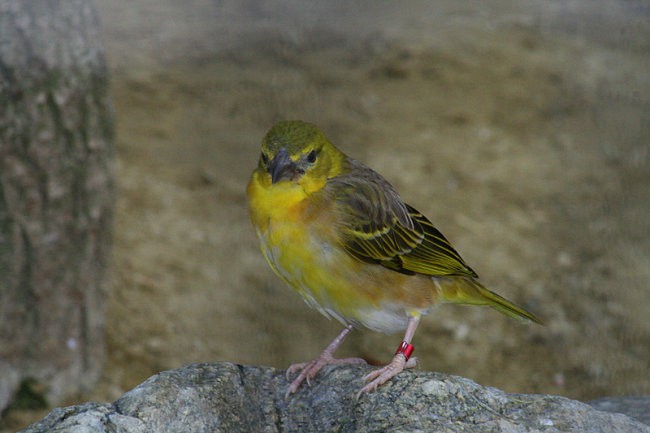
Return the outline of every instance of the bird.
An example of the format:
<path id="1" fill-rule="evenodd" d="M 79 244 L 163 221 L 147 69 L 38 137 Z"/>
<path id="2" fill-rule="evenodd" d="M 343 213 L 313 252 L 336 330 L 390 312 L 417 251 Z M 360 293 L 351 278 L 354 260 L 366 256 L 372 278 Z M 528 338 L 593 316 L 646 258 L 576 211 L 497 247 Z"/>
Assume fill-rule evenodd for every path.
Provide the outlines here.
<path id="1" fill-rule="evenodd" d="M 352 330 L 361 327 L 388 334 L 404 331 L 404 336 L 390 362 L 366 375 L 358 396 L 375 390 L 405 369 L 416 366 L 412 341 L 420 320 L 438 303 L 448 303 L 488 306 L 510 317 L 529 322 L 543 323 L 538 317 L 483 286 L 474 270 L 468 266 L 444 235 L 421 213 L 403 200 L 394 187 L 377 172 L 338 149 L 315 124 L 297 120 L 283 120 L 272 126 L 262 140 L 259 160 L 246 187 L 250 214 L 265 259 L 279 278 L 302 296 L 308 305 L 343 324 L 343 329 L 315 360 L 289 365 L 286 377 L 298 373 L 286 390 L 286 398 L 296 392 L 302 383 L 313 379 L 325 365 L 366 363 L 362 358 L 335 358 L 334 354 Z"/>

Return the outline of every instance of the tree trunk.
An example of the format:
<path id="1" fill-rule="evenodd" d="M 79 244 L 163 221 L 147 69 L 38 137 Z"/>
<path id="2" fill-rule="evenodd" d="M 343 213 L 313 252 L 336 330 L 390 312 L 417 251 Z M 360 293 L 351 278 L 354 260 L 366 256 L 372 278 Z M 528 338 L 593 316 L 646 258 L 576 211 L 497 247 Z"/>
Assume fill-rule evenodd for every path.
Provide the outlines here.
<path id="1" fill-rule="evenodd" d="M 109 101 L 107 72 L 97 17 L 90 0 L 1 0 L 0 5 L 0 410 L 7 406 L 20 384 L 36 382 L 49 403 L 55 404 L 63 398 L 92 386 L 98 377 L 103 359 L 104 307 L 114 194 L 113 175 L 112 118 Z"/>

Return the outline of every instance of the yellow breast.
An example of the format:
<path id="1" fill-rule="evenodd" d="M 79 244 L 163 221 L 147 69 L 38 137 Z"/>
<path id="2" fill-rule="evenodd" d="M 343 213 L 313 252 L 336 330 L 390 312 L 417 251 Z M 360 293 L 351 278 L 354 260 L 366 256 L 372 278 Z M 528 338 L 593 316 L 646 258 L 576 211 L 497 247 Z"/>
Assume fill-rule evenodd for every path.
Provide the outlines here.
<path id="1" fill-rule="evenodd" d="M 272 268 L 285 282 L 300 293 L 313 306 L 317 307 L 330 315 L 337 316 L 326 310 L 336 310 L 333 299 L 344 287 L 332 289 L 334 279 L 338 279 L 332 272 L 341 266 L 340 261 L 345 258 L 333 254 L 335 238 L 331 221 L 327 221 L 326 203 L 319 202 L 305 192 L 298 184 L 287 182 L 272 185 L 267 182 L 264 175 L 255 171 L 247 188 L 252 221 L 260 241 L 262 252 Z"/>

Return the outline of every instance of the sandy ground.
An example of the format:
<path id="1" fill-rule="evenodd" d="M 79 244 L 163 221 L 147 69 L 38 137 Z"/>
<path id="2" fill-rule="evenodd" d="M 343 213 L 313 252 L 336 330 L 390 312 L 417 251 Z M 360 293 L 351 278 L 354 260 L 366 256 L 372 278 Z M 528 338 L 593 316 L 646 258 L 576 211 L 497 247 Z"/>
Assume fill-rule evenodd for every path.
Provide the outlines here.
<path id="1" fill-rule="evenodd" d="M 648 299 L 650 276 L 650 170 L 648 155 L 650 141 L 649 10 L 640 2 L 597 2 L 599 8 L 581 9 L 579 1 L 568 5 L 498 2 L 492 4 L 443 2 L 432 8 L 428 2 L 412 2 L 412 9 L 333 1 L 337 13 L 311 3 L 299 9 L 291 0 L 262 6 L 256 2 L 159 2 L 99 2 L 105 30 L 115 106 L 118 190 L 112 286 L 108 307 L 107 362 L 99 388 L 81 399 L 111 400 L 158 371 L 192 362 L 220 360 L 282 367 L 317 356 L 341 326 L 322 317 L 279 281 L 264 262 L 248 219 L 245 186 L 256 163 L 262 134 L 278 119 L 298 118 L 318 123 L 335 144 L 385 175 L 398 188 L 405 200 L 422 211 L 450 239 L 487 286 L 544 317 L 548 326 L 521 325 L 488 309 L 442 305 L 425 318 L 414 340 L 421 369 L 452 373 L 517 393 L 551 393 L 586 400 L 602 396 L 650 394 L 650 310 Z M 362 330 L 351 335 L 340 354 L 364 357 L 374 363 L 387 362 L 401 338 Z"/>

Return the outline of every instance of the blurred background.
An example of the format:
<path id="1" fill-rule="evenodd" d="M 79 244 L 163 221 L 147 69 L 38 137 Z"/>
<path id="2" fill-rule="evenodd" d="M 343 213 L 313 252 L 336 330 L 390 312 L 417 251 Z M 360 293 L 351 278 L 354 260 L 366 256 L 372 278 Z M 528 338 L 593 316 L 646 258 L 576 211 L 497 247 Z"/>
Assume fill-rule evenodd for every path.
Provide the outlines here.
<path id="1" fill-rule="evenodd" d="M 102 379 L 93 394 L 79 398 L 110 401 L 157 372 L 193 362 L 222 361 L 280 367 L 314 358 L 342 328 L 310 309 L 272 273 L 262 257 L 248 219 L 245 186 L 257 161 L 261 137 L 277 119 L 301 119 L 317 123 L 337 146 L 381 172 L 399 190 L 405 200 L 423 212 L 447 236 L 488 287 L 544 317 L 547 326 L 522 325 L 488 309 L 441 305 L 423 320 L 414 340 L 421 369 L 456 374 L 515 393 L 553 393 L 583 400 L 604 396 L 650 394 L 650 165 L 650 6 L 644 0 L 407 2 L 341 1 L 98 0 L 96 4 L 103 29 L 116 119 L 117 205 L 111 284 L 107 315 L 107 357 Z M 374 363 L 387 363 L 401 338 L 360 330 L 352 335 L 340 351 L 340 356 L 361 356 Z"/>

